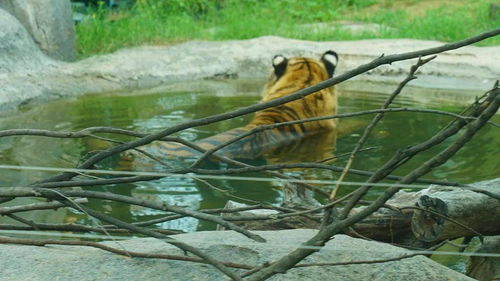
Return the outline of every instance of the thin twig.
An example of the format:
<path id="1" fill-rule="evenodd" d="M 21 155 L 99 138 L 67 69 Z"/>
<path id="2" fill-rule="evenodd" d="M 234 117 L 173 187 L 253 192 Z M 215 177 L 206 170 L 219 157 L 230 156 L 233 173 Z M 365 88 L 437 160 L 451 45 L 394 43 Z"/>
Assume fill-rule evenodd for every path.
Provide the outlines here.
<path id="1" fill-rule="evenodd" d="M 341 214 L 341 218 L 346 218 L 350 211 L 371 187 L 370 183 L 374 183 L 383 179 L 393 171 L 408 161 L 420 152 L 427 150 L 441 143 L 453 135 L 457 133 L 469 123 L 462 120 L 455 120 L 449 123 L 451 124 L 446 128 L 427 140 L 421 143 L 404 149 L 399 151 L 388 161 L 373 174 L 367 181 L 367 183 L 359 188 L 356 193 L 347 204 Z M 475 104 L 471 111 L 471 116 L 476 117 L 481 114 L 484 108 L 479 104 Z M 471 123 L 480 121 L 480 119 L 475 119 L 477 120 L 471 122 Z"/>
<path id="2" fill-rule="evenodd" d="M 37 246 L 56 245 L 79 246 L 83 246 L 92 247 L 107 251 L 112 253 L 129 257 L 163 259 L 171 260 L 186 261 L 198 263 L 209 264 L 206 260 L 197 257 L 162 254 L 152 253 L 144 253 L 129 251 L 125 251 L 96 242 L 75 240 L 66 240 L 44 239 L 29 239 L 0 236 L 0 244 L 11 244 L 26 245 Z M 253 269 L 253 267 L 251 266 L 229 262 L 219 262 L 223 265 L 229 267 L 243 269 Z"/>
<path id="3" fill-rule="evenodd" d="M 368 128 L 371 130 L 379 120 L 383 117 L 383 113 L 409 112 L 426 113 L 449 116 L 463 120 L 475 120 L 475 117 L 465 116 L 449 112 L 437 110 L 429 109 L 411 108 L 407 107 L 401 108 L 386 108 L 388 105 L 381 109 L 367 110 L 365 111 L 339 114 L 316 117 L 269 124 L 265 125 L 261 125 L 228 140 L 206 151 L 191 167 L 194 168 L 200 165 L 204 161 L 223 148 L 228 146 L 244 138 L 264 131 L 282 127 L 310 122 L 314 122 L 331 119 L 336 119 L 354 117 L 369 115 L 377 113 L 376 119 L 375 124 L 370 124 Z M 407 83 L 415 78 L 411 76 L 400 84 L 398 88 L 389 99 L 391 101 L 401 90 Z M 500 125 L 490 121 L 488 123 L 494 126 L 500 127 Z M 434 58 L 436 57 L 434 56 L 429 59 L 424 61 L 424 64 Z M 356 154 L 362 147 L 357 148 Z M 360 140 L 362 140 L 368 136 L 363 136 Z"/>
<path id="4" fill-rule="evenodd" d="M 12 219 L 27 225 L 32 227 L 36 230 L 38 230 L 36 223 L 33 222 L 24 218 L 18 216 L 13 214 L 6 214 L 6 216 Z"/>
<path id="5" fill-rule="evenodd" d="M 323 164 L 314 162 L 310 163 L 306 162 L 300 163 L 289 163 L 268 165 L 256 166 L 252 166 L 248 165 L 243 168 L 235 168 L 222 170 L 202 169 L 191 169 L 189 168 L 165 171 L 165 173 L 174 173 L 181 174 L 192 173 L 213 175 L 222 174 L 236 174 L 252 172 L 261 172 L 285 169 L 292 169 L 296 168 L 305 169 L 320 169 L 329 170 L 333 172 L 342 172 L 343 168 L 336 166 Z M 36 184 L 32 187 L 49 188 L 72 187 L 77 186 L 90 186 L 138 182 L 154 180 L 162 178 L 162 176 L 127 176 L 108 179 L 88 180 L 76 180 Z M 477 192 L 483 192 L 483 190 L 473 187 L 455 182 L 443 181 L 427 179 L 418 179 L 415 183 L 433 184 L 447 186 L 453 186 L 473 190 L 478 189 Z M 373 172 L 363 170 L 351 169 L 350 172 L 357 175 L 369 177 L 373 175 Z M 391 180 L 399 180 L 403 177 L 389 175 L 386 179 Z M 290 179 L 290 177 L 284 177 L 284 179 Z"/>
<path id="6" fill-rule="evenodd" d="M 329 198 L 331 200 L 333 200 L 340 189 L 341 183 L 348 172 L 358 152 L 360 151 L 374 128 L 378 123 L 385 115 L 382 113 L 378 113 L 372 120 L 368 126 L 365 129 L 363 133 L 352 152 L 346 165 L 341 174 L 335 187 L 332 191 Z M 418 78 L 414 74 L 419 68 L 437 57 L 435 55 L 423 61 L 420 56 L 416 64 L 412 66 L 408 75 L 398 86 L 394 91 L 387 99 L 381 109 L 387 109 L 394 100 L 401 92 L 404 87 L 411 81 Z"/>
<path id="7" fill-rule="evenodd" d="M 67 206 L 59 202 L 48 202 L 46 203 L 34 203 L 30 204 L 13 206 L 5 207 L 0 207 L 0 215 L 4 215 L 14 213 L 23 212 L 27 211 L 38 210 L 56 209 Z M 75 202 L 80 203 L 86 203 L 88 199 L 80 198 L 79 199 L 75 199 Z"/>
<path id="8" fill-rule="evenodd" d="M 385 259 L 367 260 L 363 260 L 355 261 L 328 263 L 330 262 L 322 263 L 318 263 L 298 264 L 293 267 L 295 268 L 307 267 L 318 266 L 343 266 L 347 265 L 364 264 L 370 264 L 383 263 L 402 260 L 403 259 L 414 257 L 419 255 L 423 255 L 420 253 L 414 253 L 410 254 L 404 254 L 397 257 L 389 258 Z"/>
<path id="9" fill-rule="evenodd" d="M 159 233 L 127 223 L 110 216 L 100 213 L 86 207 L 82 206 L 75 206 L 72 202 L 61 200 L 62 202 L 67 203 L 68 206 L 75 208 L 78 210 L 82 210 L 87 213 L 93 217 L 98 219 L 115 225 L 121 228 L 125 228 L 137 233 L 160 239 L 163 241 L 173 245 L 184 251 L 189 252 L 195 255 L 204 260 L 215 267 L 220 271 L 234 280 L 242 280 L 240 277 L 230 270 L 224 265 L 210 256 L 194 247 L 191 246 L 172 238 L 166 235 Z"/>
<path id="10" fill-rule="evenodd" d="M 268 267 L 264 268 L 256 273 L 248 279 L 253 281 L 264 280 L 278 273 L 284 273 L 302 260 L 320 249 L 334 235 L 349 227 L 367 217 L 378 209 L 397 192 L 402 188 L 396 186 L 392 186 L 387 189 L 371 204 L 352 216 L 347 217 L 343 217 L 324 227 L 314 236 L 303 244 L 305 247 L 300 247 L 273 263 Z M 487 100 L 475 108 L 480 107 L 473 113 L 481 112 L 478 119 L 469 123 L 465 132 L 453 144 L 443 151 L 403 178 L 400 183 L 410 183 L 421 176 L 426 173 L 432 168 L 442 164 L 461 148 L 496 112 L 500 105 L 500 89 L 496 88 L 490 92 Z M 443 135 L 447 135 L 447 132 L 441 132 L 439 138 Z M 359 193 L 357 191 L 353 198 L 359 197 Z M 385 171 L 379 169 L 378 173 L 384 174 Z"/>
<path id="11" fill-rule="evenodd" d="M 45 231 L 52 231 L 75 232 L 93 232 L 102 233 L 106 234 L 106 232 L 111 233 L 120 233 L 129 234 L 134 233 L 127 229 L 117 228 L 114 226 L 92 227 L 92 226 L 77 224 L 53 224 L 37 223 L 33 223 L 32 226 L 17 225 L 5 224 L 0 224 L 0 229 L 5 230 L 17 230 L 28 231 L 32 230 Z M 153 231 L 161 233 L 167 235 L 172 235 L 184 233 L 185 232 L 177 230 L 157 229 L 152 229 Z M 104 227 L 105 231 L 102 229 Z"/>
<path id="12" fill-rule="evenodd" d="M 173 212 L 216 223 L 238 232 L 258 242 L 266 242 L 263 238 L 244 229 L 217 216 L 203 213 L 167 204 L 137 199 L 133 197 L 106 192 L 84 191 L 57 191 L 49 189 L 39 188 L 21 188 L 11 188 L 7 190 L 0 190 L 0 197 L 5 196 L 32 197 L 42 197 L 60 201 L 61 200 L 60 195 L 61 194 L 67 197 L 84 197 L 116 201 L 150 208 L 165 211 Z"/>
<path id="13" fill-rule="evenodd" d="M 230 198 L 236 199 L 238 200 L 250 202 L 256 204 L 254 203 L 259 203 L 259 201 L 257 201 L 245 198 L 231 194 L 229 191 L 219 188 L 215 186 L 209 182 L 203 179 L 201 179 L 197 177 L 193 177 L 193 179 L 205 185 L 211 189 L 224 195 Z"/>
<path id="14" fill-rule="evenodd" d="M 366 264 L 371 264 L 382 263 L 401 260 L 403 259 L 410 258 L 415 256 L 422 255 L 422 253 L 418 253 L 404 254 L 398 257 L 389 258 L 383 259 L 371 260 L 351 261 L 347 262 L 327 263 L 313 263 L 301 264 L 297 264 L 294 268 L 306 267 L 315 266 L 334 266 L 343 265 Z M 445 240 L 425 250 L 432 251 L 437 249 L 443 245 L 449 243 L 449 241 Z"/>

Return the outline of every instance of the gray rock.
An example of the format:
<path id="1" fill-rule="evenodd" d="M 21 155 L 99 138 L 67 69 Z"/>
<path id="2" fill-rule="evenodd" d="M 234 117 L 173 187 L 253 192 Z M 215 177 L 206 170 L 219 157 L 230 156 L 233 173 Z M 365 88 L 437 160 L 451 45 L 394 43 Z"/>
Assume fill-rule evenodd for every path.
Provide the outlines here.
<path id="1" fill-rule="evenodd" d="M 52 246 L 41 247 L 8 245 L 2 244 L 0 248 L 2 255 L 0 266 L 2 270 L 0 280 L 77 280 L 81 281 L 94 280 L 182 280 L 228 280 L 213 267 L 208 265 L 166 260 L 129 258 L 86 247 Z M 315 230 L 303 230 L 266 231 L 256 232 L 267 239 L 267 243 L 252 242 L 238 233 L 228 231 L 220 232 L 200 232 L 178 235 L 173 237 L 200 248 L 220 260 L 257 266 L 267 261 L 272 261 L 286 254 L 315 234 Z M 454 280 L 474 280 L 438 264 L 423 256 L 416 256 L 404 260 L 375 264 L 364 264 L 344 266 L 310 267 L 291 269 L 287 273 L 273 276 L 268 280 L 301 280 L 305 281 L 322 280 Z M 319 252 L 307 258 L 304 262 L 343 262 L 347 261 L 381 259 L 399 256 L 409 251 L 382 243 L 352 238 L 344 235 L 337 235 Z M 181 251 L 159 240 L 147 238 L 117 242 L 105 242 L 108 246 L 146 253 L 157 253 L 182 255 Z"/>
<path id="2" fill-rule="evenodd" d="M 361 34 L 365 33 L 372 34 L 379 34 L 383 30 L 388 30 L 395 29 L 390 27 L 381 25 L 374 23 L 359 22 L 351 21 L 334 21 L 332 22 L 324 22 L 308 24 L 303 24 L 297 27 L 304 32 L 315 33 L 319 33 L 327 31 L 333 29 L 337 29 L 350 32 L 352 34 Z"/>
<path id="3" fill-rule="evenodd" d="M 6 10 L 17 18 L 29 32 L 34 40 L 42 51 L 49 56 L 55 59 L 67 61 L 72 61 L 76 59 L 75 44 L 75 30 L 72 18 L 71 5 L 70 0 L 0 0 L 0 7 Z"/>
<path id="4" fill-rule="evenodd" d="M 4 10 L 0 9 L 0 78 L 10 78 L 14 75 L 23 75 L 36 72 L 42 69 L 50 68 L 54 63 L 39 50 L 24 27 L 11 15 Z"/>
<path id="5" fill-rule="evenodd" d="M 16 106 L 35 97 L 55 98 L 47 94 L 47 89 L 39 86 L 43 83 L 45 75 L 50 76 L 60 64 L 43 54 L 34 42 L 29 34 L 26 30 L 14 17 L 4 10 L 0 8 L 0 80 L 2 84 L 0 91 L 0 110 L 4 110 L 10 106 Z"/>

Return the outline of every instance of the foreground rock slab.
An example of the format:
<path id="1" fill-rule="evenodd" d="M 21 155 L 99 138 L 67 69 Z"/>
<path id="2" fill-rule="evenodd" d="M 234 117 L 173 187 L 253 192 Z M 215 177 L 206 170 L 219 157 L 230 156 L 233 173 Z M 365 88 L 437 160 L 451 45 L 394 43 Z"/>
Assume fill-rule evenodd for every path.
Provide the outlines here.
<path id="1" fill-rule="evenodd" d="M 84 247 L 52 246 L 43 247 L 8 245 L 0 245 L 0 265 L 1 271 L 0 280 L 48 280 L 78 280 L 82 281 L 93 280 L 163 280 L 228 280 L 210 265 L 165 260 L 130 258 L 113 254 L 97 249 Z M 226 231 L 200 232 L 177 235 L 173 237 L 201 249 L 221 260 L 258 266 L 267 261 L 272 261 L 286 254 L 311 237 L 316 231 L 303 229 L 301 230 L 265 231 L 256 232 L 269 242 L 263 243 L 254 242 L 237 233 Z M 474 280 L 436 263 L 422 255 L 402 260 L 376 264 L 363 264 L 344 266 L 305 267 L 290 270 L 285 274 L 276 275 L 268 280 L 388 280 Z M 362 240 L 338 234 L 319 252 L 306 259 L 304 263 L 321 262 L 339 262 L 380 259 L 397 257 L 409 251 L 382 243 Z M 145 238 L 116 242 L 105 242 L 108 246 L 140 252 L 183 255 L 181 251 L 159 240 Z"/>

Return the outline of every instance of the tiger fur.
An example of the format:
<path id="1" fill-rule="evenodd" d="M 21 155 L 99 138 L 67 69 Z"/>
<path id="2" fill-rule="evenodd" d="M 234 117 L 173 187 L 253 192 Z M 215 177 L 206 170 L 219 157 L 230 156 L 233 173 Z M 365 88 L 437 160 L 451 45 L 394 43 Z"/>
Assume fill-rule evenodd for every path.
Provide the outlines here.
<path id="1" fill-rule="evenodd" d="M 260 132 L 245 138 L 222 149 L 218 153 L 222 155 L 234 158 L 256 158 L 265 154 L 278 155 L 283 152 L 292 150 L 307 141 L 311 142 L 314 146 L 319 141 L 329 140 L 331 152 L 331 145 L 335 140 L 334 132 L 337 125 L 334 119 L 323 120 L 280 127 Z M 245 126 L 230 130 L 195 142 L 200 147 L 207 150 L 215 147 L 227 141 L 259 126 L 289 121 L 336 114 L 337 110 L 337 98 L 335 88 L 329 87 L 300 99 L 256 112 L 251 122 Z M 333 51 L 326 51 L 319 60 L 310 58 L 300 57 L 287 58 L 281 55 L 275 56 L 272 61 L 274 71 L 271 74 L 263 90 L 261 102 L 265 102 L 291 94 L 297 91 L 311 86 L 332 77 L 338 60 L 337 54 Z M 158 141 L 146 146 L 148 152 L 168 158 L 177 157 L 183 158 L 196 156 L 201 154 L 186 146 L 176 143 Z"/>

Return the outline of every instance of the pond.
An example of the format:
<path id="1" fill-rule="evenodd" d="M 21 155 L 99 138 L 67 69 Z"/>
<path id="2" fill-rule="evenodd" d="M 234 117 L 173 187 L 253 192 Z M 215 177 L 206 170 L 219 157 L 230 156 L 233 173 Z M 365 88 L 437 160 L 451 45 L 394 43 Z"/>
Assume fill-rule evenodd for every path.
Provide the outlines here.
<path id="1" fill-rule="evenodd" d="M 224 81 L 202 81 L 172 85 L 162 90 L 126 93 L 93 94 L 55 101 L 41 105 L 25 105 L 16 115 L 0 117 L 0 129 L 25 128 L 65 131 L 76 131 L 87 127 L 102 126 L 116 127 L 143 132 L 154 132 L 185 121 L 231 110 L 258 102 L 263 80 L 228 80 Z M 433 135 L 446 125 L 450 117 L 425 113 L 389 113 L 376 128 L 365 146 L 373 149 L 360 153 L 352 168 L 372 171 L 391 157 L 397 149 L 420 142 Z M 56 139 L 40 137 L 25 136 L 0 138 L 0 163 L 9 165 L 71 168 L 90 152 L 95 151 L 107 146 L 105 142 L 93 139 Z M 500 166 L 497 155 L 500 147 L 500 129 L 487 125 L 473 140 L 470 144 L 442 166 L 431 172 L 426 178 L 467 183 L 498 177 Z M 156 181 L 94 187 L 88 189 L 109 191 L 147 199 L 156 199 L 168 203 L 199 209 L 223 207 L 230 198 L 209 188 L 202 182 L 187 178 L 165 178 Z M 395 85 L 378 84 L 374 87 L 362 82 L 353 81 L 340 85 L 339 112 L 344 113 L 380 108 Z M 237 196 L 273 204 L 281 203 L 282 195 L 277 181 L 256 181 L 251 179 L 264 176 L 257 174 L 244 174 L 245 178 L 236 180 L 228 178 L 205 179 L 211 184 L 226 190 Z M 451 101 L 443 103 L 442 96 L 454 96 L 454 92 L 413 86 L 404 91 L 394 103 L 394 107 L 417 107 L 443 110 L 458 113 L 466 106 L 461 102 Z M 90 200 L 89 207 L 127 221 L 142 221 L 163 216 L 160 212 L 138 207 L 131 207 L 105 202 Z M 366 124 L 371 120 L 372 116 L 362 116 L 344 122 L 349 129 L 328 149 L 337 156 L 352 151 Z M 245 125 L 251 119 L 250 115 L 183 131 L 177 135 L 189 140 L 196 140 Z M 51 175 L 48 171 L 1 170 L 0 186 L 22 186 Z M 215 225 L 190 218 L 157 224 L 158 227 L 188 231 L 215 229 Z M 92 223 L 81 213 L 67 213 L 56 215 L 52 212 L 42 211 L 36 219 L 49 222 L 69 222 Z M 420 162 L 452 142 L 449 140 L 443 144 L 420 155 L 399 169 L 396 174 L 403 175 L 417 167 Z M 334 179 L 338 176 L 325 171 L 313 170 L 308 172 L 298 171 L 288 171 L 295 174 L 300 173 L 307 179 Z M 107 169 L 116 166 L 115 158 L 99 166 Z M 350 175 L 346 181 L 359 182 L 366 178 Z M 344 156 L 333 163 L 338 166 L 343 166 L 347 160 Z M 357 187 L 344 187 L 342 193 L 348 193 Z M 381 192 L 374 188 L 369 196 L 373 197 Z M 260 158 L 251 163 L 262 164 L 267 160 Z M 496 115 L 493 121 L 500 122 L 500 116 Z M 332 186 L 327 184 L 324 189 L 329 190 Z M 286 158 L 293 162 L 293 155 Z M 355 89 L 366 89 L 361 92 Z"/>

